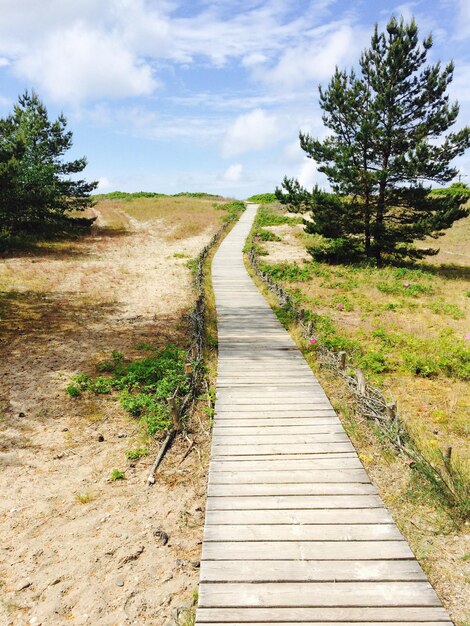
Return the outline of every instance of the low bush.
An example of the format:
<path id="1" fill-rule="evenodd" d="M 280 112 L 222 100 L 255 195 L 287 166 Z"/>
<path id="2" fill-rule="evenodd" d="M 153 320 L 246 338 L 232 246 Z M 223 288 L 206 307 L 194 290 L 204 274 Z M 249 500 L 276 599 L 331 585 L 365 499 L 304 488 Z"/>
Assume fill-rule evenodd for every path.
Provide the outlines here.
<path id="1" fill-rule="evenodd" d="M 272 193 L 263 193 L 261 194 L 256 194 L 247 199 L 248 202 L 250 202 L 262 204 L 267 204 L 277 202 L 276 194 Z"/>
<path id="2" fill-rule="evenodd" d="M 70 396 L 76 397 L 82 392 L 89 392 L 97 394 L 106 394 L 119 390 L 122 407 L 132 416 L 140 419 L 145 424 L 148 435 L 153 435 L 160 431 L 166 431 L 172 426 L 167 399 L 177 393 L 184 395 L 189 389 L 185 366 L 186 352 L 169 343 L 161 349 L 151 345 L 141 344 L 139 348 L 146 356 L 127 361 L 121 352 L 114 351 L 109 359 L 101 361 L 97 367 L 99 372 L 109 375 L 92 377 L 81 374 L 72 378 L 73 384 L 68 386 L 66 390 Z"/>

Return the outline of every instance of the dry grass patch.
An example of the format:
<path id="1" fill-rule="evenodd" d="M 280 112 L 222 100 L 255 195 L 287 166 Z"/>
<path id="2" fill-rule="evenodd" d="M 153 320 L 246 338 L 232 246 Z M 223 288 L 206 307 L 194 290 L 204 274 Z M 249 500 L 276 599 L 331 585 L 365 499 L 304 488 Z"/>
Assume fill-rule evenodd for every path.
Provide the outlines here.
<path id="1" fill-rule="evenodd" d="M 96 206 L 96 210 L 107 215 L 112 212 L 118 216 L 121 212 L 131 219 L 143 223 L 156 223 L 160 226 L 162 234 L 167 241 L 178 241 L 198 235 L 220 223 L 221 219 L 221 212 L 217 207 L 224 202 L 212 199 L 180 197 L 158 197 L 156 198 L 146 198 L 118 200 L 102 200 Z"/>

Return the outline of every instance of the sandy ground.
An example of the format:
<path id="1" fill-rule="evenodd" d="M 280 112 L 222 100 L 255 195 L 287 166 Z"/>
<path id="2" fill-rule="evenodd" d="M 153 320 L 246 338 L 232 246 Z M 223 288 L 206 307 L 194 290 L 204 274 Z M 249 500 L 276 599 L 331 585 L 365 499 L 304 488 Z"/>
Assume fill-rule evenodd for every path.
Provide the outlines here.
<path id="1" fill-rule="evenodd" d="M 180 321 L 192 298 L 190 273 L 183 258 L 173 257 L 175 253 L 194 257 L 214 232 L 215 225 L 196 237 L 173 242 L 163 238 L 158 224 L 138 222 L 121 215 L 127 231 L 119 233 L 106 230 L 106 219 L 102 215 L 94 234 L 64 251 L 52 248 L 0 261 L 0 277 L 7 283 L 15 276 L 15 287 L 0 304 L 0 494 L 0 625 L 34 625 L 87 624 L 100 625 L 184 623 L 185 607 L 190 606 L 198 580 L 198 565 L 204 513 L 207 438 L 198 433 L 189 434 L 196 442 L 187 458 L 188 440 L 176 441 L 164 463 L 164 468 L 155 486 L 147 488 L 145 479 L 158 447 L 155 443 L 150 456 L 133 463 L 126 460 L 125 451 L 142 443 L 142 434 L 137 423 L 125 415 L 118 402 L 105 397 L 71 398 L 64 392 L 72 374 L 93 371 L 90 367 L 113 349 L 125 352 L 141 341 L 162 343 L 181 337 Z M 126 480 L 108 481 L 112 468 L 125 470 Z"/>

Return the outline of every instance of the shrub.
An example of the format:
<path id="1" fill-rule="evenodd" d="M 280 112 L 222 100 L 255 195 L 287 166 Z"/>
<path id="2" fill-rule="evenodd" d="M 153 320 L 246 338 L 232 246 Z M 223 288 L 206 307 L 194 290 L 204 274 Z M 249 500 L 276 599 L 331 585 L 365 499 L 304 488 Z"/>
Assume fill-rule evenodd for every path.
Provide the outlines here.
<path id="1" fill-rule="evenodd" d="M 286 224 L 294 225 L 303 223 L 303 218 L 299 217 L 290 217 L 274 211 L 265 206 L 261 206 L 258 211 L 255 222 L 255 227 L 258 228 L 259 227 L 274 226 Z"/>
<path id="2" fill-rule="evenodd" d="M 264 193 L 262 194 L 258 194 L 254 195 L 247 199 L 247 202 L 250 202 L 262 204 L 267 204 L 277 202 L 276 194 L 272 193 Z"/>
<path id="3" fill-rule="evenodd" d="M 185 366 L 186 352 L 171 344 L 158 348 L 144 343 L 137 347 L 148 355 L 132 360 L 126 360 L 123 354 L 116 351 L 112 353 L 110 358 L 100 362 L 97 367 L 98 371 L 109 374 L 107 376 L 89 377 L 83 374 L 73 377 L 74 385 L 69 385 L 66 392 L 73 396 L 79 395 L 82 390 L 97 394 L 105 394 L 120 390 L 120 400 L 123 407 L 130 415 L 140 419 L 145 426 L 148 434 L 153 435 L 160 431 L 164 431 L 172 427 L 167 400 L 177 392 L 184 395 L 189 389 Z"/>
<path id="4" fill-rule="evenodd" d="M 269 241 L 281 241 L 281 238 L 277 235 L 271 231 L 263 229 L 258 229 L 260 230 L 255 231 L 253 236 L 258 239 L 264 242 Z"/>
<path id="5" fill-rule="evenodd" d="M 109 481 L 125 480 L 125 473 L 122 471 L 117 469 L 113 469 L 110 476 Z"/>
<path id="6" fill-rule="evenodd" d="M 301 282 L 309 280 L 311 277 L 311 271 L 309 265 L 301 266 L 295 263 L 291 263 L 269 264 L 263 263 L 260 268 L 275 280 L 282 280 L 288 282 Z"/>
<path id="7" fill-rule="evenodd" d="M 138 448 L 134 449 L 131 449 L 126 452 L 126 456 L 128 460 L 138 460 L 148 455 L 149 453 L 148 449 L 146 448 Z"/>

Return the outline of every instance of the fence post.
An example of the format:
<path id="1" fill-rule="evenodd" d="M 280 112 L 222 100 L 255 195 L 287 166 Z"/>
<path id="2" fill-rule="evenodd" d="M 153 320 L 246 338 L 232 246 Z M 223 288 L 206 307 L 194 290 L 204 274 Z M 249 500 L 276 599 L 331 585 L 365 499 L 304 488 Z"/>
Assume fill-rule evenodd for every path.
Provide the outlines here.
<path id="1" fill-rule="evenodd" d="M 361 395 L 365 395 L 366 389 L 366 383 L 364 374 L 361 370 L 357 369 L 355 373 L 356 374 L 357 386 L 357 392 Z"/>

